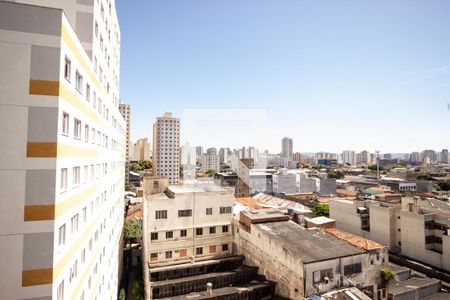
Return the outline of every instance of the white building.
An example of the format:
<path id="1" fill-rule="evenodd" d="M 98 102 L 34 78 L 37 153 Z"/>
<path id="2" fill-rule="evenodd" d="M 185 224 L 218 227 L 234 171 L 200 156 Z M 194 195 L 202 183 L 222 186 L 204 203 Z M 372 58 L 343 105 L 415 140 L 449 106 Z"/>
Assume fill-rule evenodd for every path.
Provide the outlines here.
<path id="1" fill-rule="evenodd" d="M 126 164 L 125 171 L 125 185 L 129 187 L 129 177 L 130 165 L 129 163 L 131 155 L 131 146 L 130 133 L 131 127 L 131 112 L 130 105 L 120 102 L 119 106 L 119 110 L 121 114 L 125 121 L 125 149 L 126 147 L 125 156 L 126 161 L 125 164 Z"/>
<path id="2" fill-rule="evenodd" d="M 208 154 L 204 154 L 203 156 L 202 154 L 201 167 L 200 171 L 204 173 L 207 172 L 209 170 L 214 170 L 215 172 L 219 172 L 220 170 L 220 158 L 218 155 Z"/>
<path id="3" fill-rule="evenodd" d="M 356 155 L 355 151 L 351 150 L 346 150 L 342 152 L 342 161 L 344 164 L 355 165 L 356 165 Z"/>
<path id="4" fill-rule="evenodd" d="M 273 192 L 281 194 L 281 193 L 286 194 L 294 194 L 297 192 L 296 175 L 294 174 L 288 173 L 286 168 L 285 170 L 284 168 L 279 170 L 278 174 L 274 174 L 272 175 L 273 181 Z"/>
<path id="5" fill-rule="evenodd" d="M 210 184 L 194 184 L 188 185 L 170 186 L 166 192 L 150 195 L 145 191 L 143 240 L 144 246 L 144 269 L 198 261 L 227 256 L 232 253 L 232 208 L 235 200 L 232 189 L 226 189 Z M 148 272 L 144 272 L 146 278 L 145 283 L 149 283 Z"/>
<path id="6" fill-rule="evenodd" d="M 169 179 L 169 184 L 178 184 L 180 180 L 180 119 L 172 116 L 172 113 L 165 113 L 162 117 L 158 117 L 156 121 L 153 125 L 153 174 L 159 176 L 163 176 Z"/>
<path id="7" fill-rule="evenodd" d="M 288 137 L 284 137 L 281 142 L 281 158 L 285 161 L 286 165 L 286 167 L 288 163 L 293 160 L 293 139 Z"/>
<path id="8" fill-rule="evenodd" d="M 22 0 L 25 4 L 0 1 L 0 131 L 0 138 L 3 142 L 0 147 L 0 186 L 3 194 L 0 203 L 0 255 L 2 259 L 0 289 L 1 299 L 113 299 L 117 297 L 120 262 L 123 209 L 125 147 L 125 123 L 118 109 L 119 83 L 120 33 L 114 1 L 50 1 Z"/>

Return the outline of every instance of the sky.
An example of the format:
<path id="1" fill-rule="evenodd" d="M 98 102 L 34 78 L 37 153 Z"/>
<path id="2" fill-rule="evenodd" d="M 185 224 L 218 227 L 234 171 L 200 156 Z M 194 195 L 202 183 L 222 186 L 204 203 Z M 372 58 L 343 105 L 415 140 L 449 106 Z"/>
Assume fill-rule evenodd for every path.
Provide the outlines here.
<path id="1" fill-rule="evenodd" d="M 182 144 L 187 141 L 194 145 L 237 148 L 252 145 L 276 153 L 281 151 L 281 138 L 285 136 L 293 138 L 295 152 L 329 151 L 336 152 L 348 149 L 388 152 L 407 152 L 450 147 L 450 112 L 447 108 L 450 96 L 450 1 L 413 1 L 376 1 L 225 0 L 116 0 L 121 32 L 121 99 L 132 106 L 132 140 L 144 137 L 152 138 L 152 123 L 165 112 L 171 112 L 181 119 Z M 183 129 L 183 124 L 191 124 Z"/>

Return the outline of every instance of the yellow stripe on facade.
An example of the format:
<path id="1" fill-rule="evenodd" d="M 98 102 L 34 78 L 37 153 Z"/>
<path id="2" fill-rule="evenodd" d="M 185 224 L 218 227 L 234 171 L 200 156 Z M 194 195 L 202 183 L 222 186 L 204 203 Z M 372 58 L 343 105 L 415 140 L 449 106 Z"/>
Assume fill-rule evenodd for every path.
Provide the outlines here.
<path id="1" fill-rule="evenodd" d="M 27 157 L 40 158 L 52 158 L 57 157 L 58 153 L 57 149 L 58 145 L 56 142 L 27 142 L 27 149 L 26 153 Z"/>
<path id="2" fill-rule="evenodd" d="M 92 111 L 88 105 L 87 105 L 80 99 L 77 96 L 74 92 L 69 90 L 64 84 L 60 84 L 59 87 L 59 95 L 81 112 L 87 116 L 92 120 L 101 125 L 103 125 L 100 119 L 97 114 Z"/>
<path id="3" fill-rule="evenodd" d="M 93 194 L 97 191 L 97 186 L 94 186 L 72 196 L 56 204 L 55 209 L 55 217 L 57 218 L 61 216 L 66 212 L 75 207 L 80 203 Z"/>
<path id="4" fill-rule="evenodd" d="M 91 158 L 99 157 L 103 155 L 105 151 L 100 151 L 93 149 L 70 145 L 53 142 L 27 142 L 27 157 L 32 158 L 78 158 L 82 157 Z"/>
<path id="5" fill-rule="evenodd" d="M 53 269 L 51 268 L 48 268 L 44 269 L 26 270 L 22 271 L 22 286 L 25 287 L 39 285 L 51 284 L 53 281 Z"/>
<path id="6" fill-rule="evenodd" d="M 96 251 L 94 255 L 90 255 L 91 258 L 89 262 L 86 266 L 84 271 L 78 283 L 71 296 L 71 299 L 79 299 L 78 296 L 79 293 L 84 284 L 88 279 L 88 278 L 91 273 L 96 261 L 98 258 L 101 251 L 101 246 L 99 246 Z"/>
<path id="7" fill-rule="evenodd" d="M 98 90 L 101 87 L 99 82 L 95 74 L 90 67 L 90 65 L 83 56 L 80 51 L 73 39 L 72 39 L 70 34 L 68 30 L 63 26 L 62 25 L 61 32 L 61 36 L 63 40 L 67 45 L 70 49 L 77 60 L 82 66 L 84 70 L 89 76 L 97 88 Z"/>

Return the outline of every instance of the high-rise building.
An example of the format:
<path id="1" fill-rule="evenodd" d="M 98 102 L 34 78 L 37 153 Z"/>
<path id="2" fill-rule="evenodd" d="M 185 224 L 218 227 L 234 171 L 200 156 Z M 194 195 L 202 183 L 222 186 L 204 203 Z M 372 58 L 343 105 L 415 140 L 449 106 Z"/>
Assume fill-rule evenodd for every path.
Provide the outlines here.
<path id="1" fill-rule="evenodd" d="M 162 176 L 168 179 L 170 184 L 178 184 L 180 180 L 180 123 L 180 119 L 172 116 L 172 113 L 167 112 L 162 117 L 158 117 L 156 121 L 153 125 L 153 175 Z"/>
<path id="2" fill-rule="evenodd" d="M 118 109 L 119 83 L 120 33 L 114 1 L 87 1 L 71 0 L 59 1 L 23 0 L 14 2 L 0 1 L 0 99 L 0 138 L 3 142 L 0 147 L 0 186 L 2 193 L 0 204 L 0 275 L 0 299 L 116 299 L 118 290 L 123 220 L 123 211 L 125 136 L 125 123 Z"/>
<path id="3" fill-rule="evenodd" d="M 130 157 L 131 143 L 130 138 L 131 114 L 130 105 L 121 102 L 119 105 L 119 110 L 121 114 L 125 121 L 125 141 L 126 145 L 125 146 L 126 150 L 125 157 L 125 185 L 129 187 L 129 183 L 130 161 Z"/>
<path id="4" fill-rule="evenodd" d="M 201 167 L 201 172 L 206 172 L 209 170 L 214 170 L 215 172 L 219 172 L 220 168 L 220 163 L 219 161 L 220 159 L 218 155 L 208 154 L 204 154 L 203 156 L 202 154 Z"/>
<path id="5" fill-rule="evenodd" d="M 203 153 L 203 147 L 201 146 L 196 146 L 196 153 L 197 159 L 200 159 Z"/>
<path id="6" fill-rule="evenodd" d="M 206 151 L 207 156 L 208 155 L 212 155 L 216 156 L 217 154 L 217 149 L 213 147 L 212 148 L 208 148 Z"/>
<path id="7" fill-rule="evenodd" d="M 281 142 L 281 158 L 289 162 L 293 160 L 293 139 L 288 137 L 284 137 Z"/>
<path id="8" fill-rule="evenodd" d="M 419 164 L 421 162 L 420 157 L 420 153 L 418 152 L 412 152 L 410 156 L 410 160 L 411 164 Z"/>
<path id="9" fill-rule="evenodd" d="M 441 163 L 448 164 L 449 161 L 448 156 L 448 149 L 443 149 L 441 152 L 441 160 L 440 158 Z"/>
<path id="10" fill-rule="evenodd" d="M 138 140 L 137 141 L 135 145 L 134 156 L 134 158 L 135 160 L 140 161 L 149 160 L 150 158 L 150 146 L 147 138 L 143 138 Z"/>
<path id="11" fill-rule="evenodd" d="M 361 157 L 361 161 L 359 161 L 363 164 L 367 164 L 366 165 L 370 163 L 371 161 L 370 157 L 370 153 L 367 151 L 365 150 L 360 153 Z"/>
<path id="12" fill-rule="evenodd" d="M 356 165 L 356 156 L 355 151 L 351 150 L 346 150 L 342 152 L 342 161 L 344 164 L 355 165 Z"/>

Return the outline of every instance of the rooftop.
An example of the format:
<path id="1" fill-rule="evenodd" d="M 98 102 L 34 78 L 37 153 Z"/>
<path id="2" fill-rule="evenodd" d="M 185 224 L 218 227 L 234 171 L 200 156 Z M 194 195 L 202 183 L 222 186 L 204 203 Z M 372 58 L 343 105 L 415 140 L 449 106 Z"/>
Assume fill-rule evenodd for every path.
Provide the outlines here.
<path id="1" fill-rule="evenodd" d="M 345 241 L 351 245 L 352 245 L 358 248 L 366 250 L 373 250 L 386 248 L 386 246 L 380 244 L 370 240 L 352 234 L 338 229 L 336 228 L 329 228 L 324 230 L 328 231 L 327 232 L 335 236 L 340 239 Z"/>
<path id="2" fill-rule="evenodd" d="M 327 217 L 321 216 L 320 217 L 310 218 L 305 218 L 305 220 L 312 223 L 317 225 L 326 224 L 331 222 L 335 222 L 335 220 Z"/>
<path id="3" fill-rule="evenodd" d="M 392 295 L 399 295 L 416 290 L 420 288 L 423 288 L 435 285 L 440 283 L 440 281 L 436 279 L 428 278 L 412 278 L 393 284 L 389 284 L 389 294 Z"/>
<path id="4" fill-rule="evenodd" d="M 277 222 L 260 224 L 256 225 L 260 230 L 273 238 L 277 244 L 281 245 L 283 248 L 292 253 L 304 263 L 309 263 L 328 260 L 348 256 L 361 254 L 365 252 L 334 236 L 322 230 L 316 229 L 306 229 L 299 225 L 291 221 L 285 222 Z"/>
<path id="5" fill-rule="evenodd" d="M 288 208 L 292 209 L 297 212 L 302 213 L 311 213 L 311 210 L 305 206 L 297 202 L 273 196 L 268 194 L 262 193 L 258 193 L 257 195 L 253 196 L 253 199 L 256 199 L 260 204 L 264 204 L 263 206 L 267 207 L 271 207 L 281 209 L 288 209 Z"/>

